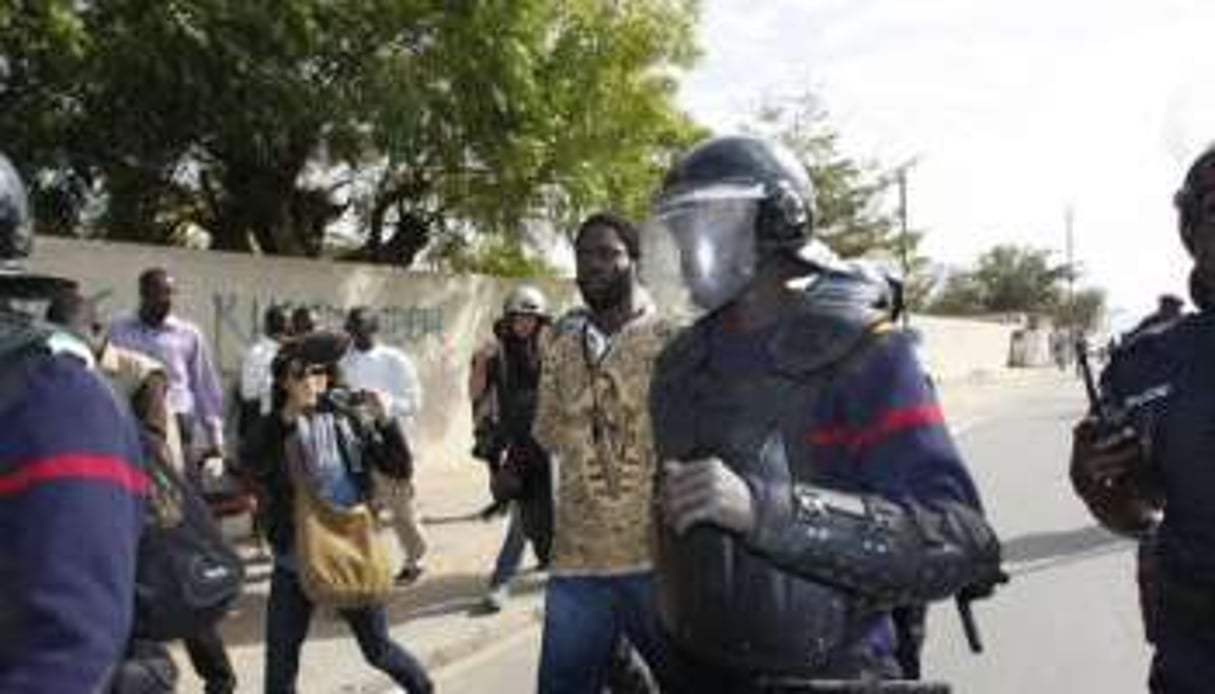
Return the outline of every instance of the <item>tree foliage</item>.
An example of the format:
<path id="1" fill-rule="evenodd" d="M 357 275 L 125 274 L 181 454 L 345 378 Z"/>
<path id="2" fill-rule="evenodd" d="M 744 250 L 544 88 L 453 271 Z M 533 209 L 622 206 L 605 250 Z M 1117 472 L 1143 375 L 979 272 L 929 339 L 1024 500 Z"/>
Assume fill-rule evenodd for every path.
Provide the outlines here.
<path id="1" fill-rule="evenodd" d="M 468 229 L 511 235 L 526 221 L 540 218 L 564 225 L 593 207 L 610 206 L 628 213 L 639 213 L 669 156 L 700 133 L 674 105 L 676 71 L 694 61 L 697 0 L 188 0 L 108 0 L 100 2 L 0 0 L 0 53 L 8 67 L 0 75 L 0 138 L 27 175 L 33 174 L 38 209 L 51 231 L 73 232 L 95 212 L 97 233 L 110 237 L 168 243 L 186 223 L 207 229 L 216 248 L 317 256 L 339 217 L 360 242 L 352 257 L 407 266 L 432 241 Z"/>
<path id="2" fill-rule="evenodd" d="M 1069 265 L 1052 263 L 1050 250 L 1012 245 L 997 245 L 980 256 L 973 270 L 952 275 L 930 309 L 934 313 L 962 315 L 1014 312 L 1050 316 L 1056 325 L 1081 327 L 1085 330 L 1093 330 L 1098 326 L 1105 312 L 1105 292 L 1095 288 L 1082 289 L 1069 299 L 1066 290 L 1067 282 L 1075 277 Z"/>
<path id="3" fill-rule="evenodd" d="M 1063 283 L 1070 274 L 1066 265 L 1056 265 L 1051 262 L 1049 250 L 1012 245 L 997 245 L 980 256 L 973 271 L 951 277 L 936 305 L 941 312 L 959 313 L 1011 312 L 1046 313 L 1059 304 L 1063 289 Z"/>
<path id="4" fill-rule="evenodd" d="M 1054 324 L 1063 327 L 1075 328 L 1082 333 L 1091 333 L 1097 331 L 1101 326 L 1105 318 L 1107 301 L 1105 292 L 1101 288 L 1088 287 L 1076 291 L 1073 297 L 1064 300 L 1056 307 L 1052 314 Z"/>
<path id="5" fill-rule="evenodd" d="M 558 271 L 541 257 L 533 253 L 516 237 L 504 235 L 478 237 L 471 240 L 455 237 L 443 247 L 438 255 L 445 268 L 456 273 L 469 273 L 512 278 L 557 277 Z"/>

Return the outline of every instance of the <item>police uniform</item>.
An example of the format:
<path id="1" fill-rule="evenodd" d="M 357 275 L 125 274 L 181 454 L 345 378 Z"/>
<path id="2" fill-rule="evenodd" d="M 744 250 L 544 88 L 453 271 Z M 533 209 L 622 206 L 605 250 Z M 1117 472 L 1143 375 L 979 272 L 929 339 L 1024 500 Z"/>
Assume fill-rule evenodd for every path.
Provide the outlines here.
<path id="1" fill-rule="evenodd" d="M 971 584 L 989 582 L 999 573 L 999 543 L 982 516 L 977 491 L 949 436 L 941 409 L 907 335 L 890 324 L 894 286 L 861 266 L 838 262 L 809 244 L 811 189 L 803 170 L 766 143 L 748 138 L 717 138 L 700 145 L 676 165 L 665 184 L 670 233 L 683 236 L 684 272 L 701 284 L 690 286 L 695 302 L 713 310 L 681 333 L 661 355 L 652 380 L 650 406 L 660 458 L 677 462 L 719 458 L 749 489 L 755 515 L 754 529 L 744 535 L 712 524 L 697 524 L 681 534 L 665 524 L 659 529 L 656 562 L 660 614 L 681 653 L 689 692 L 764 692 L 791 682 L 814 691 L 813 682 L 898 679 L 890 608 L 944 598 Z M 784 252 L 804 264 L 808 280 L 787 299 L 773 324 L 745 332 L 725 330 L 713 305 L 730 299 L 753 278 L 764 252 Z M 742 277 L 732 288 L 695 275 L 696 254 L 711 255 L 713 243 L 724 243 L 716 269 Z M 732 215 L 754 224 L 729 240 L 718 223 Z M 728 265 L 755 244 L 762 250 L 751 268 Z M 686 214 L 701 201 L 714 209 L 700 221 Z M 739 215 L 740 203 L 750 200 L 755 211 Z"/>
<path id="2" fill-rule="evenodd" d="M 1215 348 L 1215 313 L 1206 311 L 1186 317 L 1163 332 L 1142 335 L 1130 345 L 1115 352 L 1101 379 L 1103 399 L 1132 413 L 1131 420 L 1147 455 L 1147 479 L 1141 493 L 1161 499 L 1164 513 L 1156 533 L 1153 556 L 1146 558 L 1155 563 L 1155 594 L 1147 598 L 1159 605 L 1158 619 L 1148 626 L 1156 645 L 1153 673 L 1153 690 L 1170 694 L 1208 691 L 1215 678 L 1215 614 L 1215 507 L 1210 501 L 1215 485 L 1215 468 L 1209 463 L 1215 454 L 1215 363 L 1209 358 Z"/>

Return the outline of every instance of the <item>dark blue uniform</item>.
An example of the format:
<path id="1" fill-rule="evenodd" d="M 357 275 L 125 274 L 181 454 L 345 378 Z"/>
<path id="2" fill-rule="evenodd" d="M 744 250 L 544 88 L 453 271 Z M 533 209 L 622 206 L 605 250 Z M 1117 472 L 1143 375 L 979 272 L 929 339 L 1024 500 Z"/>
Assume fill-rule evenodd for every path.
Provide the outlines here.
<path id="1" fill-rule="evenodd" d="M 1157 557 L 1159 579 L 1157 588 L 1161 614 L 1156 627 L 1156 659 L 1153 666 L 1153 691 L 1171 693 L 1210 692 L 1215 678 L 1215 434 L 1215 314 L 1206 312 L 1189 316 L 1165 331 L 1140 337 L 1116 353 L 1102 376 L 1102 395 L 1115 407 L 1133 407 L 1135 428 L 1147 439 L 1152 480 L 1163 500 L 1164 516 L 1158 531 Z"/>
<path id="2" fill-rule="evenodd" d="M 680 335 L 659 359 L 650 393 L 657 445 L 665 459 L 688 460 L 715 455 L 745 480 L 752 492 L 757 516 L 755 531 L 744 537 L 702 525 L 679 537 L 664 526 L 659 534 L 656 556 L 660 612 L 687 662 L 688 691 L 763 691 L 769 678 L 817 679 L 898 678 L 890 608 L 942 599 L 967 586 L 992 581 L 999 561 L 998 542 L 982 517 L 977 491 L 948 433 L 941 409 L 904 333 L 876 328 L 864 312 L 833 314 L 809 297 L 769 329 L 742 335 L 724 334 L 708 319 Z"/>
<path id="3" fill-rule="evenodd" d="M 7 694 L 33 693 L 88 694 L 99 691 L 127 645 L 133 610 L 136 550 L 144 516 L 143 497 L 149 484 L 141 465 L 141 452 L 134 424 L 100 380 L 74 356 L 40 353 L 22 357 L 6 354 L 0 373 L 0 646 L 0 692 Z"/>

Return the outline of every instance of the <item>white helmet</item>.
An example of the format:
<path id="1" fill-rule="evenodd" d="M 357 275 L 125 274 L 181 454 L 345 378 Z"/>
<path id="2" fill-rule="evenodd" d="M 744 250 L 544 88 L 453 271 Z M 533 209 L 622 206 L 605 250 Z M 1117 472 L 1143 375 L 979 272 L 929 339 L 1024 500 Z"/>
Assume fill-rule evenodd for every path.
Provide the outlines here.
<path id="1" fill-rule="evenodd" d="M 532 315 L 540 317 L 548 317 L 548 303 L 546 297 L 538 288 L 528 285 L 521 285 L 514 288 L 503 302 L 503 315 Z"/>

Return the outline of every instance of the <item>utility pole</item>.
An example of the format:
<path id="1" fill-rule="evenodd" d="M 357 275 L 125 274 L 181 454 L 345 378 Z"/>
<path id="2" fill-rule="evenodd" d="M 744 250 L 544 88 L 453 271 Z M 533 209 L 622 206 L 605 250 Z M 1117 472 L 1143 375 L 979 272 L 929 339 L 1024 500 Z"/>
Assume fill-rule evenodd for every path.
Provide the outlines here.
<path id="1" fill-rule="evenodd" d="M 1075 292 L 1075 279 L 1076 271 L 1074 253 L 1074 220 L 1075 214 L 1074 207 L 1070 202 L 1065 209 L 1065 237 L 1066 259 L 1068 270 L 1068 282 L 1067 297 L 1069 312 L 1074 312 Z"/>
<path id="2" fill-rule="evenodd" d="M 1065 243 L 1066 261 L 1068 270 L 1067 283 L 1066 315 L 1068 324 L 1067 329 L 1070 338 L 1068 342 L 1073 355 L 1078 355 L 1082 351 L 1087 351 L 1087 346 L 1084 341 L 1082 330 L 1077 321 L 1078 317 L 1075 299 L 1075 283 L 1076 273 L 1074 239 L 1074 226 L 1075 212 L 1073 204 L 1069 202 L 1066 206 L 1064 214 L 1065 230 Z"/>

